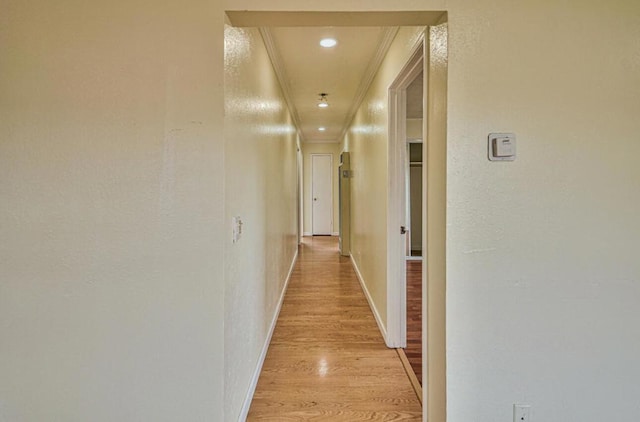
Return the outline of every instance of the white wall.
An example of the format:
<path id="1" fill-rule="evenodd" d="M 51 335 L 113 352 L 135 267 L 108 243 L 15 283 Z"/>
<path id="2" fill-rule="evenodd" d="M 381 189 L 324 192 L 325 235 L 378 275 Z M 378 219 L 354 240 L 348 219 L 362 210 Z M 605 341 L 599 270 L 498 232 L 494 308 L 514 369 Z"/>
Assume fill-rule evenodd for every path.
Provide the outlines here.
<path id="1" fill-rule="evenodd" d="M 423 119 L 413 118 L 415 119 L 407 119 L 406 132 L 407 139 L 414 140 L 418 139 L 422 140 L 423 136 L 422 132 L 423 130 Z"/>
<path id="2" fill-rule="evenodd" d="M 297 248 L 297 211 L 296 207 L 297 135 L 261 37 L 257 29 L 225 28 L 225 236 L 225 383 L 225 420 L 237 420 L 264 345 Z M 240 216 L 244 224 L 242 238 L 236 243 L 232 243 L 231 224 L 233 216 Z"/>
<path id="3" fill-rule="evenodd" d="M 331 154 L 333 167 L 332 180 L 333 210 L 333 232 L 337 233 L 339 230 L 339 184 L 338 173 L 341 148 L 339 143 L 302 143 L 303 161 L 303 187 L 303 200 L 304 226 L 303 233 L 310 236 L 312 232 L 312 189 L 311 154 Z"/>
<path id="4" fill-rule="evenodd" d="M 223 73 L 222 16 L 204 1 L 191 1 L 191 6 L 156 4 L 134 0 L 87 4 L 68 0 L 54 2 L 2 0 L 0 7 L 0 276 L 0 421 L 46 421 L 223 420 L 221 403 L 223 399 L 223 253 L 218 237 L 223 231 L 223 194 L 222 94 L 212 79 Z"/>
<path id="5" fill-rule="evenodd" d="M 504 1 L 469 3 L 452 11 L 450 18 L 447 246 L 447 322 L 449 420 L 509 420 L 511 402 L 532 403 L 535 421 L 621 421 L 640 410 L 640 353 L 640 312 L 640 260 L 637 253 L 640 236 L 640 168 L 638 164 L 640 123 L 637 117 L 640 107 L 640 3 L 631 1 L 529 2 L 520 4 Z M 518 157 L 514 163 L 490 163 L 486 158 L 486 136 L 492 131 L 514 131 L 518 140 Z"/>

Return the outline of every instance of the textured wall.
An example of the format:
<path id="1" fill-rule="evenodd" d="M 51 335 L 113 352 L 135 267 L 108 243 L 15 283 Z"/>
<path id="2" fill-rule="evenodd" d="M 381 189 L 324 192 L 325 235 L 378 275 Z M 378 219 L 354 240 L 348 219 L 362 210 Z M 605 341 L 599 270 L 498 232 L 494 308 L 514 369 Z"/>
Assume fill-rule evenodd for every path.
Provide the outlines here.
<path id="1" fill-rule="evenodd" d="M 222 73 L 222 19 L 206 2 L 192 1 L 192 7 L 153 5 L 137 0 L 89 4 L 67 0 L 56 2 L 3 0 L 0 4 L 0 259 L 0 421 L 222 420 L 221 406 L 223 391 L 223 326 L 222 249 L 216 238 L 222 231 L 223 154 L 221 133 L 223 108 L 222 93 L 211 78 Z"/>
<path id="2" fill-rule="evenodd" d="M 640 238 L 640 141 L 640 2 L 616 1 L 520 2 L 501 1 L 495 2 L 459 2 L 450 15 L 448 172 L 447 195 L 447 362 L 449 421 L 483 421 L 510 420 L 512 402 L 532 403 L 535 420 L 548 422 L 622 420 L 640 410 L 640 357 L 640 311 L 640 262 L 637 243 Z M 486 134 L 495 131 L 513 131 L 517 134 L 518 158 L 512 163 L 490 163 L 487 159 Z"/>
<path id="3" fill-rule="evenodd" d="M 225 34 L 225 242 L 225 407 L 225 420 L 237 420 L 250 381 L 255 369 L 297 247 L 297 211 L 296 207 L 297 135 L 261 37 L 257 30 L 226 27 Z M 234 216 L 243 217 L 243 235 L 237 243 L 231 243 L 231 221 Z"/>
<path id="4" fill-rule="evenodd" d="M 401 28 L 392 44 L 361 106 L 358 110 L 343 142 L 343 149 L 351 152 L 351 166 L 353 173 L 351 184 L 352 207 L 351 212 L 351 252 L 370 293 L 376 308 L 386 329 L 387 301 L 387 235 L 388 157 L 388 89 L 408 59 L 423 29 L 416 27 Z"/>

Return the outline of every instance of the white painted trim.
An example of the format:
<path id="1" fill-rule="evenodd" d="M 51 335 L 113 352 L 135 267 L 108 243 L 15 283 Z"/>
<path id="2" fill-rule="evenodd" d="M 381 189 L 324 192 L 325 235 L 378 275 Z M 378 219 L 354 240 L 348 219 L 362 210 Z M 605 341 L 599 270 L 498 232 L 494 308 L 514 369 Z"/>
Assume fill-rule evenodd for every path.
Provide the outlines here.
<path id="1" fill-rule="evenodd" d="M 338 237 L 339 236 L 339 232 L 334 232 L 333 231 L 332 236 Z"/>
<path id="2" fill-rule="evenodd" d="M 371 296 L 353 255 L 350 254 L 350 259 L 354 270 L 359 281 L 365 296 L 367 300 L 374 317 L 385 343 L 388 347 L 392 348 L 387 339 L 387 331 L 383 323 L 379 313 L 377 309 Z"/>
<path id="3" fill-rule="evenodd" d="M 308 237 L 308 236 L 312 236 L 312 233 L 310 232 L 305 232 L 304 231 L 303 236 Z"/>
<path id="4" fill-rule="evenodd" d="M 296 141 L 297 147 L 296 157 L 297 169 L 297 218 L 297 226 L 298 244 L 301 244 L 304 230 L 304 159 L 302 151 L 301 140 L 299 136 Z"/>
<path id="5" fill-rule="evenodd" d="M 305 141 L 301 127 L 299 115 L 298 111 L 293 100 L 291 88 L 289 83 L 290 79 L 286 73 L 282 58 L 275 44 L 271 31 L 268 27 L 260 27 L 259 31 L 263 39 L 264 44 L 280 85 L 283 95 L 299 137 L 303 142 Z"/>
<path id="6" fill-rule="evenodd" d="M 406 261 L 423 261 L 423 257 L 419 256 L 407 256 L 406 259 Z"/>
<path id="7" fill-rule="evenodd" d="M 407 212 L 406 173 L 406 156 L 407 152 L 406 137 L 406 89 L 424 68 L 425 48 L 424 33 L 417 41 L 412 50 L 410 57 L 400 71 L 389 89 L 389 133 L 388 156 L 388 195 L 387 230 L 387 312 L 388 346 L 393 347 L 406 347 L 406 250 L 407 234 L 400 235 L 400 226 L 407 225 L 406 216 Z M 425 116 L 426 107 L 423 111 L 423 124 L 426 120 Z"/>
<path id="8" fill-rule="evenodd" d="M 259 378 L 277 322 L 284 299 L 298 256 L 298 249 L 296 249 L 288 274 L 272 319 L 270 326 L 269 331 L 264 343 L 255 369 L 244 401 L 238 421 L 243 422 L 246 420 L 257 385 Z"/>
<path id="9" fill-rule="evenodd" d="M 422 309 L 423 380 L 423 418 L 430 421 L 445 420 L 447 411 L 447 326 L 446 322 L 447 308 L 446 294 L 447 276 L 447 140 L 447 125 L 448 29 L 447 23 L 428 28 L 425 38 L 425 79 L 423 96 L 426 100 L 426 118 L 423 122 L 423 135 L 426 143 L 423 149 L 423 239 L 423 249 L 424 260 L 422 279 L 423 298 Z"/>
<path id="10" fill-rule="evenodd" d="M 225 14 L 231 24 L 237 27 L 258 27 L 262 26 L 277 27 L 288 27 L 292 26 L 305 27 L 319 27 L 342 26 L 354 27 L 365 26 L 413 26 L 434 25 L 446 22 L 447 12 L 439 10 L 421 11 L 415 10 L 409 11 L 396 11 L 389 13 L 382 11 L 361 11 L 341 12 L 337 10 L 328 10 L 324 12 L 316 11 L 302 11 L 300 6 L 292 7 L 287 10 L 282 9 L 276 10 L 272 8 L 259 11 L 255 10 L 247 10 L 243 5 L 235 7 L 228 7 Z"/>

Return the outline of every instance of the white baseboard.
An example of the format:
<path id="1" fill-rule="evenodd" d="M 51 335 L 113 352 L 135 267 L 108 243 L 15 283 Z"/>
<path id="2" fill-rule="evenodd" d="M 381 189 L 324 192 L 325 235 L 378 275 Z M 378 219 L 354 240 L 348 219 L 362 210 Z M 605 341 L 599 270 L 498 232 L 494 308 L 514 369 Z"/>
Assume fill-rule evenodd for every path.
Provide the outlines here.
<path id="1" fill-rule="evenodd" d="M 334 232 L 333 231 L 332 236 L 337 236 L 335 237 L 339 236 L 339 232 Z"/>
<path id="2" fill-rule="evenodd" d="M 361 285 L 363 291 L 368 302 L 377 324 L 380 331 L 386 344 L 388 345 L 387 336 L 387 332 L 379 313 L 368 290 L 368 289 L 356 262 L 353 257 L 353 255 L 350 255 L 351 262 L 358 279 Z"/>
<path id="3" fill-rule="evenodd" d="M 298 251 L 297 248 L 293 259 L 282 291 L 274 314 L 270 326 L 269 331 L 262 348 L 248 391 L 244 401 L 238 421 L 243 422 L 246 420 L 257 385 L 258 381 L 266 356 L 278 318 L 291 277 L 298 257 Z"/>
<path id="4" fill-rule="evenodd" d="M 303 232 L 303 236 L 312 236 L 312 233 L 310 232 Z"/>

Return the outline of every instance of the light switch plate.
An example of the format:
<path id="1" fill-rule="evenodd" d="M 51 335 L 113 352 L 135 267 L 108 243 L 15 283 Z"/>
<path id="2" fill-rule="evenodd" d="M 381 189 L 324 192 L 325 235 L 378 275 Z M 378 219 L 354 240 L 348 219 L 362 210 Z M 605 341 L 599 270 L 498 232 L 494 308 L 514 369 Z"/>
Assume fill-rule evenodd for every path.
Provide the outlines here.
<path id="1" fill-rule="evenodd" d="M 238 216 L 237 217 L 233 217 L 232 222 L 232 241 L 233 243 L 237 243 L 240 239 L 242 234 L 242 227 L 243 223 L 241 218 L 242 217 Z"/>
<path id="2" fill-rule="evenodd" d="M 488 157 L 490 161 L 514 161 L 516 156 L 516 136 L 512 133 L 490 133 L 488 137 Z"/>
<path id="3" fill-rule="evenodd" d="M 531 406 L 527 404 L 514 404 L 514 422 L 531 422 Z"/>

